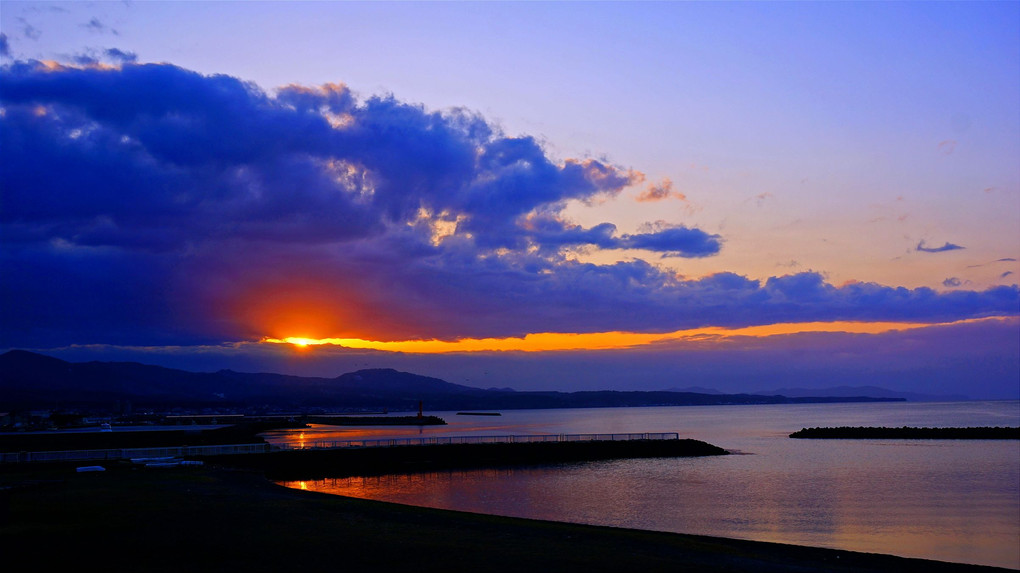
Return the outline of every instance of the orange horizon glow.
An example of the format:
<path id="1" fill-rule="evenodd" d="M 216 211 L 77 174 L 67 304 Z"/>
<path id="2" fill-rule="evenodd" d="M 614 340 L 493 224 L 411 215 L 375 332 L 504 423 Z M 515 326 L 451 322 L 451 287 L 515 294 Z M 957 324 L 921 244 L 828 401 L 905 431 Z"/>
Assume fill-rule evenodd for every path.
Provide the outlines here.
<path id="1" fill-rule="evenodd" d="M 714 326 L 680 330 L 666 333 L 647 333 L 616 331 L 593 333 L 534 333 L 519 337 L 493 338 L 468 338 L 448 341 L 435 339 L 427 340 L 380 341 L 355 338 L 316 338 L 296 337 L 277 338 L 263 337 L 260 342 L 278 344 L 292 344 L 295 348 L 304 350 L 314 346 L 338 346 L 354 349 L 367 349 L 422 354 L 466 352 L 519 351 L 527 352 L 625 349 L 665 342 L 720 340 L 738 337 L 765 337 L 806 333 L 880 334 L 888 332 L 973 323 L 994 320 L 1017 320 L 1017 317 L 989 317 L 938 323 L 898 322 L 887 321 L 871 322 L 838 321 L 824 322 L 783 323 L 732 328 Z"/>

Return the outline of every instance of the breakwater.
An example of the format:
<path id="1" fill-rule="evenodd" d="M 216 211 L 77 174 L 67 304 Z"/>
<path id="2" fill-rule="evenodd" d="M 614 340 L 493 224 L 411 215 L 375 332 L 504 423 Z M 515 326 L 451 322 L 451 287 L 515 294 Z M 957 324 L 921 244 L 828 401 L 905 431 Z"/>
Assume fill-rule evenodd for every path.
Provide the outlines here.
<path id="1" fill-rule="evenodd" d="M 431 425 L 446 425 L 446 421 L 436 416 L 360 416 L 338 415 L 319 415 L 317 416 L 306 416 L 299 419 L 303 422 L 321 424 L 345 426 L 381 426 L 404 425 L 416 425 L 420 426 Z"/>
<path id="2" fill-rule="evenodd" d="M 656 440 L 545 442 L 511 443 L 471 443 L 407 446 L 297 450 L 273 452 L 267 454 L 226 456 L 208 461 L 262 471 L 271 479 L 288 480 L 414 473 L 440 470 L 553 464 L 627 458 L 684 457 L 726 455 L 726 450 L 701 441 L 686 439 L 661 439 Z"/>
<path id="3" fill-rule="evenodd" d="M 318 440 L 274 445 L 274 449 L 304 450 L 309 449 L 369 447 L 419 446 L 465 444 L 524 443 L 551 442 L 618 441 L 645 440 L 679 440 L 679 433 L 673 432 L 641 433 L 548 434 L 532 435 L 480 435 L 458 436 L 428 436 L 405 438 L 359 439 L 341 440 Z"/>
<path id="4" fill-rule="evenodd" d="M 803 429 L 793 433 L 788 437 L 806 439 L 952 439 L 959 440 L 1020 439 L 1020 427 L 952 427 L 946 428 L 912 427 L 817 427 Z"/>

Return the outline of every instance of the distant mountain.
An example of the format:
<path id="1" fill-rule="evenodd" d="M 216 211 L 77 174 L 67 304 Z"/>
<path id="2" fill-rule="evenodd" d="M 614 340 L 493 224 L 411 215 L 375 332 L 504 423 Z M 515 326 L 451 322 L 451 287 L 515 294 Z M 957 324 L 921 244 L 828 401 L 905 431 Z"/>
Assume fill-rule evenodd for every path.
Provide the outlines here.
<path id="1" fill-rule="evenodd" d="M 0 356 L 0 407 L 108 404 L 121 400 L 130 400 L 137 405 L 161 406 L 186 405 L 192 407 L 267 405 L 298 407 L 318 406 L 364 408 L 416 408 L 418 400 L 427 398 L 486 395 L 489 391 L 449 383 L 438 379 L 387 369 L 360 370 L 334 378 L 302 377 L 268 373 L 243 373 L 227 370 L 210 373 L 196 373 L 130 362 L 99 362 L 73 363 L 21 350 L 12 350 Z"/>
<path id="2" fill-rule="evenodd" d="M 243 373 L 227 370 L 209 373 L 197 373 L 130 362 L 99 362 L 73 363 L 22 350 L 12 350 L 0 356 L 0 409 L 33 408 L 111 407 L 119 401 L 131 401 L 135 406 L 156 408 L 251 407 L 414 410 L 421 400 L 431 410 L 555 408 L 785 403 L 864 401 L 887 400 L 883 398 L 861 398 L 702 393 L 665 391 L 517 392 L 510 389 L 482 389 L 450 383 L 439 379 L 388 369 L 359 370 L 333 378 L 302 377 L 268 373 Z"/>
<path id="3" fill-rule="evenodd" d="M 392 369 L 366 369 L 342 375 L 334 379 L 339 384 L 351 389 L 382 394 L 399 392 L 408 393 L 471 394 L 489 391 L 451 383 L 438 379 L 399 371 Z"/>
<path id="4" fill-rule="evenodd" d="M 675 387 L 666 389 L 663 391 L 672 392 L 683 392 L 716 395 L 724 394 L 723 393 L 715 389 L 696 386 L 690 386 L 692 387 L 679 388 Z"/>
<path id="5" fill-rule="evenodd" d="M 756 395 L 782 395 L 790 397 L 805 397 L 809 396 L 846 398 L 864 396 L 878 398 L 900 399 L 910 401 L 922 402 L 945 401 L 965 401 L 970 399 L 966 396 L 957 394 L 947 395 L 941 395 L 901 392 L 873 386 L 860 386 L 856 387 L 841 386 L 823 389 L 785 388 L 773 390 L 752 392 Z"/>

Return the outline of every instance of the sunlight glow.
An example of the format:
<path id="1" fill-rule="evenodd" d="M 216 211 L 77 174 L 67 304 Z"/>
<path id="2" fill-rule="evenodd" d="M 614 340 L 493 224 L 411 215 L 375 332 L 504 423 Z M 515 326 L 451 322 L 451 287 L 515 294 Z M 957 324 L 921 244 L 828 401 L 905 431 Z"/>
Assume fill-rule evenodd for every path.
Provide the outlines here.
<path id="1" fill-rule="evenodd" d="M 991 317 L 943 323 L 890 322 L 853 322 L 849 321 L 785 323 L 734 328 L 708 327 L 680 330 L 667 333 L 608 332 L 592 333 L 534 333 L 521 337 L 445 340 L 375 341 L 355 338 L 332 338 L 314 339 L 298 337 L 276 338 L 264 337 L 262 343 L 291 344 L 299 348 L 327 345 L 356 349 L 370 349 L 397 352 L 430 354 L 435 353 L 500 351 L 520 351 L 529 352 L 583 350 L 601 350 L 631 348 L 664 343 L 715 341 L 719 342 L 736 337 L 763 337 L 809 333 L 881 334 L 881 333 L 995 320 L 1016 320 L 1004 317 Z"/>

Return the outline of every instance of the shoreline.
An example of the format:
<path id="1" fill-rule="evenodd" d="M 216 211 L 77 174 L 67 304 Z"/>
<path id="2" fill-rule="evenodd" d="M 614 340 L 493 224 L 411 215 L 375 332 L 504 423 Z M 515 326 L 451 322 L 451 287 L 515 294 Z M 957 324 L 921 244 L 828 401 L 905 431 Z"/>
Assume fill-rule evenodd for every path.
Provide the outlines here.
<path id="1" fill-rule="evenodd" d="M 0 486 L 21 485 L 6 491 L 6 503 L 0 497 L 0 533 L 10 547 L 39 548 L 60 539 L 60 551 L 11 552 L 4 561 L 15 565 L 20 558 L 37 568 L 79 566 L 90 556 L 102 555 L 96 560 L 110 570 L 191 571 L 247 570 L 252 571 L 314 570 L 343 563 L 347 567 L 365 567 L 380 571 L 408 568 L 425 571 L 483 570 L 488 571 L 554 570 L 617 571 L 794 571 L 1010 571 L 989 567 L 763 542 L 515 518 L 419 507 L 290 489 L 270 482 L 261 472 L 214 466 L 158 470 L 119 465 L 105 472 L 75 474 L 72 467 L 24 468 L 0 473 Z"/>

